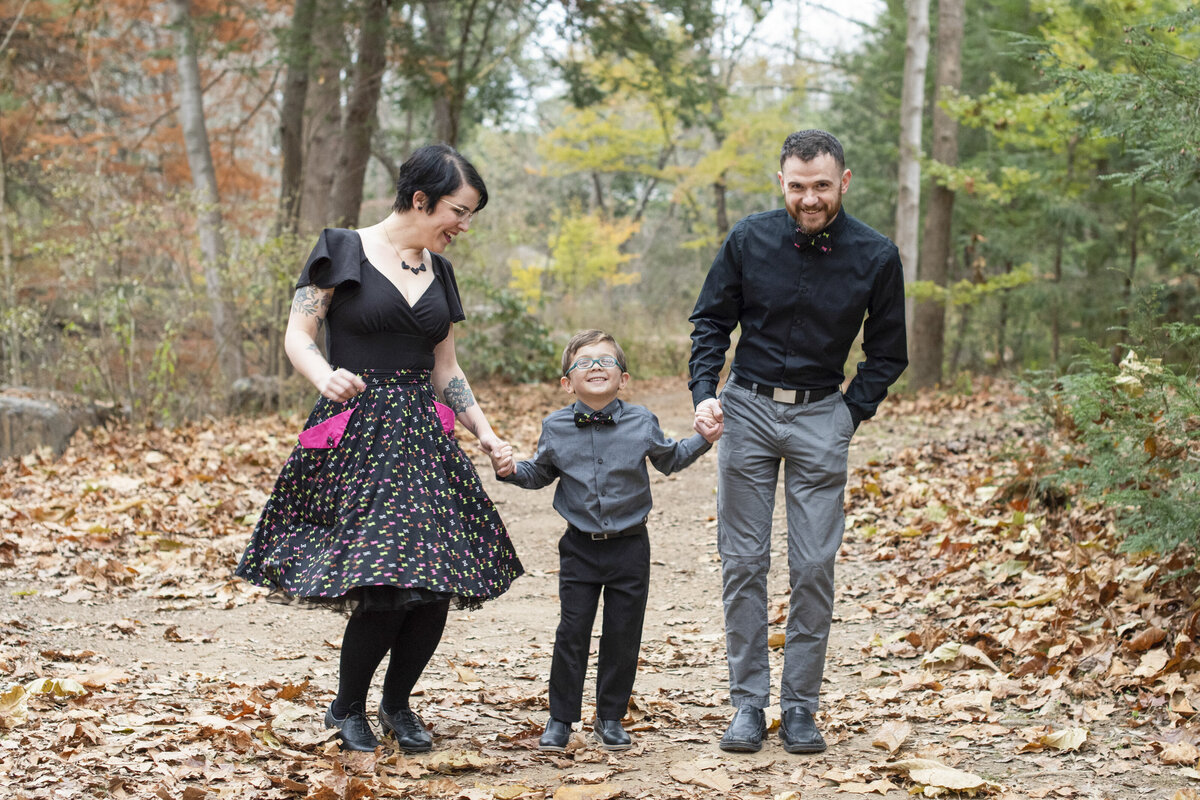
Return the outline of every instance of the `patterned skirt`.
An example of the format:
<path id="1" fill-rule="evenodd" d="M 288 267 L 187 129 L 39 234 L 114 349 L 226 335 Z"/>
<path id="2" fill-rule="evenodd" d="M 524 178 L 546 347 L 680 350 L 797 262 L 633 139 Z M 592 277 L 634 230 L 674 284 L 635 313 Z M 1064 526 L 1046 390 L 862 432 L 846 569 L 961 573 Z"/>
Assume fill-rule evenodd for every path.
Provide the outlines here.
<path id="1" fill-rule="evenodd" d="M 472 608 L 503 593 L 523 570 L 499 514 L 483 489 L 476 470 L 451 433 L 445 433 L 436 412 L 429 371 L 364 373 L 367 389 L 344 405 L 320 398 L 308 419 L 306 429 L 349 409 L 354 409 L 340 442 L 331 449 L 296 448 L 286 462 L 234 574 L 252 583 L 273 589 L 273 598 L 332 606 L 343 611 L 395 609 L 453 598 L 460 607 Z"/>

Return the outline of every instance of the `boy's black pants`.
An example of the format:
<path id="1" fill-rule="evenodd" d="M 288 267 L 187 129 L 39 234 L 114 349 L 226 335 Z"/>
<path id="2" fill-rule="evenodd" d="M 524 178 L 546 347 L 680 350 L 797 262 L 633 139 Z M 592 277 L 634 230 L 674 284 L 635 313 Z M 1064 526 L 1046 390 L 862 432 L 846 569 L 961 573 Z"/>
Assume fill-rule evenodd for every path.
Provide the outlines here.
<path id="1" fill-rule="evenodd" d="M 650 552 L 648 535 L 642 525 L 638 534 L 596 541 L 570 526 L 559 542 L 560 560 L 559 586 L 560 622 L 557 629 L 551 670 L 549 692 L 551 717 L 566 722 L 580 721 L 583 689 L 592 629 L 601 592 L 605 598 L 597 667 L 596 712 L 598 718 L 619 720 L 625 716 L 635 677 L 649 587 Z"/>

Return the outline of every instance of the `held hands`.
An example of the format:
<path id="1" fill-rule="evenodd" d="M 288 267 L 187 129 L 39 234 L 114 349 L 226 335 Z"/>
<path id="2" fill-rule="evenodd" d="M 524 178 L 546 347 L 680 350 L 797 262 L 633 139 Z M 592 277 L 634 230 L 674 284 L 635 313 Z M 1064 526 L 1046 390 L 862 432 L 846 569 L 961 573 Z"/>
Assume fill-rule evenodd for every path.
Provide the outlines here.
<path id="1" fill-rule="evenodd" d="M 710 398 L 703 401 L 696 407 L 693 426 L 695 431 L 710 443 L 716 442 L 722 435 L 724 427 L 723 411 L 718 399 Z"/>
<path id="2" fill-rule="evenodd" d="M 328 399 L 338 402 L 345 402 L 352 398 L 366 389 L 366 384 L 359 376 L 343 368 L 339 368 L 333 371 L 322 380 L 317 386 L 321 394 Z"/>
<path id="3" fill-rule="evenodd" d="M 494 449 L 489 453 L 494 471 L 498 477 L 505 477 L 512 474 L 515 470 L 515 464 L 512 447 L 509 443 L 503 442 L 500 447 Z"/>

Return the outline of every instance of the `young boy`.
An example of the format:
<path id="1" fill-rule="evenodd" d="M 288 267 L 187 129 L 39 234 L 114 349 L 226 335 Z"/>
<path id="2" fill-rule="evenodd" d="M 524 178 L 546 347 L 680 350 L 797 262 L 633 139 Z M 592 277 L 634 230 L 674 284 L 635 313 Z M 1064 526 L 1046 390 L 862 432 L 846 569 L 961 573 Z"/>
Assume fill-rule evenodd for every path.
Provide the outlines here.
<path id="1" fill-rule="evenodd" d="M 497 478 L 531 490 L 544 487 L 559 479 L 553 505 L 568 524 L 559 544 L 560 560 L 559 587 L 560 613 L 550 675 L 550 718 L 539 741 L 539 750 L 561 752 L 568 745 L 572 724 L 581 719 L 582 695 L 591 633 L 600 594 L 605 598 L 597 671 L 595 738 L 607 750 L 629 750 L 632 740 L 619 721 L 625 716 L 634 681 L 649 586 L 650 550 L 646 522 L 652 503 L 646 459 L 666 475 L 690 465 L 720 437 L 721 427 L 711 428 L 707 438 L 697 434 L 679 442 L 666 438 L 655 416 L 644 407 L 623 403 L 616 396 L 630 381 L 624 352 L 610 334 L 595 329 L 576 333 L 563 352 L 561 385 L 577 402 L 545 417 L 535 457 L 515 464 L 509 445 L 491 455 Z"/>

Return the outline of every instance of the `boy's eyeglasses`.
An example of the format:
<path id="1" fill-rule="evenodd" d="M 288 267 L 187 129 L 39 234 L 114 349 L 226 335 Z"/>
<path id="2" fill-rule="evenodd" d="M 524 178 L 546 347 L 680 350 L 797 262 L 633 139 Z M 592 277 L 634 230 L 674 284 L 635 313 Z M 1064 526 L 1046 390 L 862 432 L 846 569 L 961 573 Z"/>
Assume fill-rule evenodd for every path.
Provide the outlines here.
<path id="1" fill-rule="evenodd" d="M 477 212 L 456 204 L 444 198 L 438 200 L 445 203 L 451 207 L 460 221 L 471 221 Z"/>
<path id="2" fill-rule="evenodd" d="M 581 369 L 586 370 L 597 364 L 604 368 L 609 368 L 621 366 L 618 360 L 613 356 L 606 355 L 595 358 L 587 357 L 581 357 L 574 361 L 565 374 L 569 374 L 576 369 Z"/>

